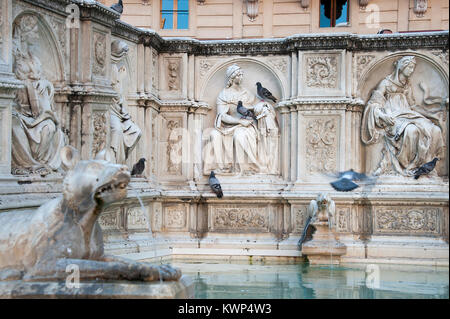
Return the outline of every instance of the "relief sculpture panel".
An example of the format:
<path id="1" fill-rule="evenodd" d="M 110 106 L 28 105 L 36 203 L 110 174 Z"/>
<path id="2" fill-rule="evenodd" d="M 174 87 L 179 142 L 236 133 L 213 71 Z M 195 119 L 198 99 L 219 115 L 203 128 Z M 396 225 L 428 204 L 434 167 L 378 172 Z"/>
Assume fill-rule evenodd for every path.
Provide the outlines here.
<path id="1" fill-rule="evenodd" d="M 226 205 L 222 206 L 213 206 L 209 208 L 209 215 L 210 231 L 219 231 L 246 232 L 250 231 L 261 232 L 269 232 L 269 214 L 268 207 L 254 207 L 235 205 Z"/>

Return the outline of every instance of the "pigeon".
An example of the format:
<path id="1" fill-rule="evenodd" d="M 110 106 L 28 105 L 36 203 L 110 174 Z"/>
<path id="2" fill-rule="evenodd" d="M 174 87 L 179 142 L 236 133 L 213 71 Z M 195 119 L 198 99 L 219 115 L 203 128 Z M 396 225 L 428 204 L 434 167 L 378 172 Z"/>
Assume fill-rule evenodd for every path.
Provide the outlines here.
<path id="1" fill-rule="evenodd" d="M 424 164 L 414 171 L 414 178 L 417 179 L 422 175 L 425 175 L 431 172 L 435 167 L 436 163 L 439 159 L 438 158 L 434 158 L 433 160 L 429 162 Z"/>
<path id="2" fill-rule="evenodd" d="M 256 119 L 254 113 L 250 110 L 249 110 L 243 106 L 242 101 L 238 101 L 237 109 L 238 113 L 244 116 L 245 117 L 253 117 L 251 118 Z"/>
<path id="3" fill-rule="evenodd" d="M 146 159 L 145 158 L 141 158 L 135 165 L 134 163 L 131 173 L 132 176 L 141 175 L 143 172 L 145 168 L 145 163 Z"/>
<path id="4" fill-rule="evenodd" d="M 215 175 L 214 171 L 211 171 L 209 179 L 209 184 L 214 193 L 216 194 L 218 198 L 222 198 L 223 196 L 223 194 L 221 186 L 219 181 L 215 176 Z"/>
<path id="5" fill-rule="evenodd" d="M 352 181 L 357 181 L 367 179 L 368 177 L 367 175 L 356 172 L 352 169 L 348 170 L 350 171 L 340 172 L 338 176 L 339 179 L 335 181 L 330 183 L 333 188 L 338 191 L 350 191 L 355 189 L 360 186 Z"/>
<path id="6" fill-rule="evenodd" d="M 316 229 L 312 224 L 311 225 L 312 217 L 308 215 L 302 235 L 297 244 L 300 250 L 302 249 L 302 245 L 303 243 L 312 239 L 312 236 Z"/>
<path id="7" fill-rule="evenodd" d="M 277 99 L 274 97 L 270 91 L 263 87 L 262 86 L 260 82 L 258 82 L 256 83 L 257 87 L 257 93 L 260 98 L 264 100 L 266 99 L 270 99 L 271 100 L 275 103 L 276 103 Z"/>
<path id="8" fill-rule="evenodd" d="M 111 6 L 110 8 L 121 14 L 123 13 L 123 1 L 121 0 L 119 0 L 119 2 Z"/>

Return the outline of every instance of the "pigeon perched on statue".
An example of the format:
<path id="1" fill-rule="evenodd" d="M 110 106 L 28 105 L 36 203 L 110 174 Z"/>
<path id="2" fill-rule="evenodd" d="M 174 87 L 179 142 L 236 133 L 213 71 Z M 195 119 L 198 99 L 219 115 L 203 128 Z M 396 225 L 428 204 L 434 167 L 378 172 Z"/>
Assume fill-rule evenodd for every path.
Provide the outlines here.
<path id="1" fill-rule="evenodd" d="M 134 164 L 131 172 L 131 176 L 138 176 L 142 175 L 143 172 L 145 168 L 145 163 L 146 159 L 145 158 L 141 158 L 136 164 Z"/>
<path id="2" fill-rule="evenodd" d="M 243 116 L 244 117 L 250 117 L 256 120 L 256 118 L 254 114 L 251 110 L 248 109 L 243 106 L 242 101 L 238 101 L 237 110 L 237 112 Z"/>
<path id="3" fill-rule="evenodd" d="M 366 175 L 361 173 L 356 172 L 352 169 L 348 170 L 350 171 L 340 172 L 338 175 L 338 180 L 335 181 L 330 183 L 333 188 L 338 191 L 351 191 L 360 186 L 353 181 L 362 181 L 370 178 Z"/>
<path id="4" fill-rule="evenodd" d="M 262 86 L 260 82 L 258 82 L 256 83 L 257 89 L 257 95 L 258 95 L 260 99 L 264 100 L 268 99 L 274 101 L 272 102 L 276 103 L 277 99 L 273 96 L 271 92 Z"/>
<path id="5" fill-rule="evenodd" d="M 422 175 L 426 175 L 430 173 L 435 167 L 438 160 L 439 160 L 438 158 L 434 158 L 433 160 L 424 164 L 414 171 L 414 178 L 417 179 Z"/>
<path id="6" fill-rule="evenodd" d="M 119 2 L 111 6 L 110 8 L 114 10 L 120 14 L 124 13 L 123 12 L 123 1 L 121 0 L 119 0 Z"/>
<path id="7" fill-rule="evenodd" d="M 222 198 L 223 196 L 223 194 L 221 186 L 219 181 L 215 176 L 215 175 L 214 171 L 211 171 L 209 179 L 209 184 L 213 192 L 215 193 L 218 198 Z"/>

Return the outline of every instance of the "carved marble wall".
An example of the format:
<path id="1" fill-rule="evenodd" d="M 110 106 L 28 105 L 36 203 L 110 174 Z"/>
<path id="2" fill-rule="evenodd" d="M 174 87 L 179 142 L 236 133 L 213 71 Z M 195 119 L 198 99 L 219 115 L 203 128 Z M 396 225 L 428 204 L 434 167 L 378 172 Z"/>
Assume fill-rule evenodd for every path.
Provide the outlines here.
<path id="1" fill-rule="evenodd" d="M 79 149 L 83 159 L 93 158 L 108 146 L 111 137 L 110 108 L 120 97 L 126 102 L 130 118 L 141 130 L 141 137 L 125 161 L 130 168 L 141 156 L 147 159 L 144 178 L 132 178 L 129 198 L 101 214 L 101 225 L 107 234 L 130 235 L 147 233 L 150 226 L 156 239 L 170 236 L 203 242 L 226 239 L 232 248 L 234 241 L 251 234 L 252 238 L 268 240 L 273 249 L 284 249 L 297 256 L 296 243 L 303 230 L 307 204 L 321 192 L 329 192 L 336 203 L 335 230 L 345 240 L 360 236 L 370 238 L 380 236 L 448 239 L 448 156 L 442 156 L 436 168 L 437 175 L 416 180 L 400 174 L 379 174 L 376 184 L 362 187 L 351 193 L 337 193 L 330 186 L 330 173 L 351 168 L 370 174 L 379 166 L 386 149 L 383 143 L 365 143 L 363 118 L 372 95 L 378 85 L 395 71 L 394 64 L 403 57 L 412 56 L 415 60 L 415 69 L 409 79 L 416 104 L 428 110 L 441 133 L 444 146 L 448 146 L 448 32 L 364 36 L 358 35 L 296 35 L 282 39 L 215 41 L 200 41 L 189 39 L 164 39 L 152 31 L 135 28 L 118 20 L 118 15 L 98 3 L 76 2 L 83 17 L 77 28 L 66 23 L 66 0 L 7 0 L 0 3 L 0 211 L 31 208 L 58 194 L 60 177 L 20 176 L 11 174 L 12 111 L 15 95 L 26 86 L 14 73 L 12 57 L 14 21 L 25 15 L 35 16 L 38 22 L 36 54 L 42 64 L 43 75 L 54 87 L 54 110 L 67 143 Z M 204 153 L 217 129 L 218 98 L 226 89 L 231 65 L 237 65 L 243 72 L 240 91 L 229 95 L 234 106 L 243 93 L 256 97 L 256 82 L 261 82 L 278 100 L 266 108 L 273 111 L 272 124 L 261 118 L 252 122 L 256 133 L 251 140 L 259 161 L 266 163 L 266 167 L 242 172 L 232 169 L 218 174 L 225 196 L 220 200 L 215 198 L 208 185 L 209 171 L 218 167 L 205 165 Z M 123 41 L 129 47 L 128 56 L 117 65 L 118 70 L 127 70 L 120 96 L 111 83 L 115 62 L 111 60 L 111 43 Z M 236 141 L 240 137 L 233 134 L 217 143 L 227 151 L 235 165 Z M 136 194 L 142 197 L 146 211 L 140 209 Z M 243 150 L 244 155 L 249 153 L 250 147 Z M 236 120 L 243 119 L 235 112 Z"/>

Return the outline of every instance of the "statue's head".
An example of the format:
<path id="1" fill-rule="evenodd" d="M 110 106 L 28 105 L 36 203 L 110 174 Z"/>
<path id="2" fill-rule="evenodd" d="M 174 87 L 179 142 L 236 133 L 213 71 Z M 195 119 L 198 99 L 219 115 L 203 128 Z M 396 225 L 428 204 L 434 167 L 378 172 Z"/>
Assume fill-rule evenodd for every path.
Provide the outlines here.
<path id="1" fill-rule="evenodd" d="M 396 76 L 398 77 L 398 74 L 401 73 L 407 77 L 409 77 L 414 71 L 416 63 L 416 60 L 414 56 L 404 56 L 396 61 L 394 64 L 396 72 Z"/>
<path id="2" fill-rule="evenodd" d="M 72 209 L 80 212 L 84 212 L 94 207 L 104 208 L 113 203 L 126 197 L 127 193 L 127 186 L 130 180 L 130 174 L 127 167 L 123 165 L 113 164 L 107 161 L 101 160 L 88 160 L 80 161 L 78 151 L 70 146 L 65 146 L 61 151 L 61 159 L 68 172 L 63 182 L 63 192 L 64 198 Z"/>
<path id="3" fill-rule="evenodd" d="M 242 70 L 238 65 L 234 64 L 227 68 L 226 75 L 226 87 L 230 87 L 232 85 L 235 80 L 239 80 L 239 84 L 242 78 L 243 74 Z"/>
<path id="4" fill-rule="evenodd" d="M 16 54 L 21 53 L 32 52 L 37 47 L 38 43 L 39 36 L 38 31 L 38 20 L 36 16 L 29 14 L 25 14 L 17 19 L 14 23 L 13 31 L 14 45 L 14 50 Z"/>

